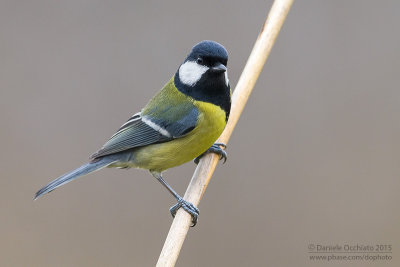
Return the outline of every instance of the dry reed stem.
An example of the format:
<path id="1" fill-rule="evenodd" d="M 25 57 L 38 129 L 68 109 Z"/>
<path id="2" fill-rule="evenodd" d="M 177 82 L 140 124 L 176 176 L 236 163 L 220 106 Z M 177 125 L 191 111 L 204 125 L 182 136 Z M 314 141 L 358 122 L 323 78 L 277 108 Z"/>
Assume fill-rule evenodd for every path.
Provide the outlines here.
<path id="1" fill-rule="evenodd" d="M 229 120 L 227 125 L 217 142 L 227 143 L 236 125 L 254 86 L 260 74 L 290 8 L 294 0 L 275 0 L 258 37 L 232 96 L 232 105 Z M 157 263 L 157 267 L 166 266 L 174 266 L 178 257 L 185 238 L 191 224 L 191 215 L 182 209 L 179 209 L 174 219 Z M 200 160 L 185 194 L 184 199 L 198 206 L 218 162 L 218 156 L 214 154 L 208 154 Z"/>

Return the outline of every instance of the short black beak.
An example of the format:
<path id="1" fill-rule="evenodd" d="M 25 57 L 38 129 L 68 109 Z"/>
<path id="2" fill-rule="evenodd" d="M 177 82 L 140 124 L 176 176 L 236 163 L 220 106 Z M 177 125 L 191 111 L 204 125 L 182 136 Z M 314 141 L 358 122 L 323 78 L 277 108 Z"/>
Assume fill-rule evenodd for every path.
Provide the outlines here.
<path id="1" fill-rule="evenodd" d="M 227 68 L 221 63 L 218 64 L 210 68 L 210 71 L 214 73 L 223 73 L 227 71 Z"/>

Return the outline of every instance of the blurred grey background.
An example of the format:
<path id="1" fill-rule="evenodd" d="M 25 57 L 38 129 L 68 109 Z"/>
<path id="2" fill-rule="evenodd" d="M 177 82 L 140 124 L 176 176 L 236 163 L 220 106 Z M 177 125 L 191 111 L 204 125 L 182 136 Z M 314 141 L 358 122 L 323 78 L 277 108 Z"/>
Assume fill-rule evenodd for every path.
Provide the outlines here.
<path id="1" fill-rule="evenodd" d="M 146 171 L 106 169 L 69 184 L 34 202 L 34 192 L 51 180 L 83 163 L 134 113 L 140 110 L 173 74 L 193 45 L 204 39 L 216 40 L 224 45 L 230 53 L 229 76 L 234 87 L 273 1 L 101 1 L 87 0 L 55 1 L 46 0 L 30 1 L 0 0 L 0 7 L 0 163 L 0 266 L 154 266 L 171 223 L 168 208 L 176 202 Z M 400 246 L 400 141 L 399 113 L 400 109 L 400 66 L 400 1 L 314 1 L 295 2 L 228 146 L 228 162 L 219 165 L 200 205 L 201 214 L 198 226 L 190 230 L 176 266 L 399 266 Z M 309 244 L 333 245 L 354 244 L 369 245 L 388 244 L 393 246 L 392 261 L 310 261 Z M 165 173 L 166 180 L 183 194 L 195 167 L 192 162 Z"/>

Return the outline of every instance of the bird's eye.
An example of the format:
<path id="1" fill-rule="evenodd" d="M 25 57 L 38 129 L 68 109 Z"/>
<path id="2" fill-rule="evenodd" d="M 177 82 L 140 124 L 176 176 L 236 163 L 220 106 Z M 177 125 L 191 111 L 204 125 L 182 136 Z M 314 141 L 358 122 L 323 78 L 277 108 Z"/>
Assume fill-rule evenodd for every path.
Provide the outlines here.
<path id="1" fill-rule="evenodd" d="M 197 63 L 198 64 L 203 64 L 203 59 L 199 57 L 199 59 L 198 57 L 196 61 Z"/>

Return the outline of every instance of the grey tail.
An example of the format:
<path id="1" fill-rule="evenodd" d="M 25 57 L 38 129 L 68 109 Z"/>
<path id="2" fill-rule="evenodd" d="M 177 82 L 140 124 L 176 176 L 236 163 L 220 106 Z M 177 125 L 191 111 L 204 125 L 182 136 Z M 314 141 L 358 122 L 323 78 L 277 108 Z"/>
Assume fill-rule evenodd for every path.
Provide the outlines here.
<path id="1" fill-rule="evenodd" d="M 61 176 L 45 186 L 36 192 L 34 200 L 38 199 L 38 198 L 47 193 L 48 193 L 61 186 L 72 181 L 73 180 L 85 175 L 103 168 L 117 161 L 115 157 L 103 157 L 96 161 L 85 164 L 78 168 L 72 171 Z"/>

